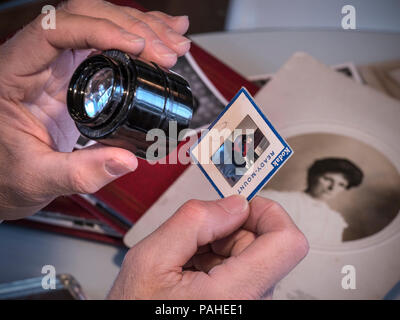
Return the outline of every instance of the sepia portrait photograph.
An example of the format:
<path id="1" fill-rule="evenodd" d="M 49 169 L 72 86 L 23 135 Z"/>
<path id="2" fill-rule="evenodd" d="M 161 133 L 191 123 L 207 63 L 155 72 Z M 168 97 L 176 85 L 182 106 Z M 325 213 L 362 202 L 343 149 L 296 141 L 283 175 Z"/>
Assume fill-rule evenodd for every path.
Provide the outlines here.
<path id="1" fill-rule="evenodd" d="M 389 159 L 375 148 L 358 140 L 345 136 L 323 133 L 313 133 L 300 135 L 287 139 L 295 154 L 259 194 L 279 202 L 283 206 L 300 229 L 307 237 L 311 245 L 335 245 L 350 241 L 366 238 L 380 232 L 394 220 L 400 209 L 400 175 Z"/>

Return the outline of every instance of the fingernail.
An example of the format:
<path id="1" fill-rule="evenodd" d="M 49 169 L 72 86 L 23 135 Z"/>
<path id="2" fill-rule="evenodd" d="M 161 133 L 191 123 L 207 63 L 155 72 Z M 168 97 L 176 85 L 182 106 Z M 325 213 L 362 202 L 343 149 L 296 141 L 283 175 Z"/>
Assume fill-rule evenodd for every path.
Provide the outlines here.
<path id="1" fill-rule="evenodd" d="M 105 162 L 105 168 L 107 172 L 111 175 L 116 176 L 121 176 L 126 174 L 135 170 L 137 166 L 137 160 L 133 161 L 130 164 L 126 163 L 119 162 L 119 161 L 114 159 L 110 159 Z"/>
<path id="2" fill-rule="evenodd" d="M 238 195 L 234 195 L 227 198 L 222 199 L 218 201 L 218 204 L 224 208 L 228 213 L 234 214 L 238 214 L 242 213 L 246 211 L 248 207 L 248 203 L 246 199 L 242 196 Z"/>
<path id="3" fill-rule="evenodd" d="M 171 29 L 166 32 L 167 38 L 178 45 L 179 46 L 184 46 L 192 42 L 191 41 L 191 40 L 187 38 L 182 36 Z"/>
<path id="4" fill-rule="evenodd" d="M 176 53 L 165 45 L 163 44 L 161 40 L 153 40 L 152 44 L 153 46 L 153 48 L 160 56 L 165 57 L 172 57 L 172 56 L 176 57 L 177 55 Z"/>
<path id="5" fill-rule="evenodd" d="M 138 36 L 134 34 L 130 33 L 124 29 L 121 29 L 120 31 L 123 38 L 128 41 L 130 42 L 139 43 L 143 43 L 145 40 L 139 36 Z"/>
<path id="6" fill-rule="evenodd" d="M 187 15 L 183 15 L 181 16 L 177 16 L 172 19 L 176 21 L 180 20 L 185 20 L 183 19 L 188 20 L 189 20 L 189 17 Z"/>

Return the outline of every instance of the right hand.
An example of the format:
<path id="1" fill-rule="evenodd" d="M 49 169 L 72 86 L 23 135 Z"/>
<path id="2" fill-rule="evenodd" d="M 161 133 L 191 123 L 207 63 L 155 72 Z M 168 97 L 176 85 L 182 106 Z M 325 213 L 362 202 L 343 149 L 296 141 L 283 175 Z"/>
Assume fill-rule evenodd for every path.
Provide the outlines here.
<path id="1" fill-rule="evenodd" d="M 308 242 L 281 206 L 273 201 L 259 197 L 254 198 L 249 205 L 244 197 L 232 196 L 216 201 L 204 201 L 192 200 L 183 205 L 175 214 L 158 229 L 131 249 L 126 255 L 120 272 L 109 295 L 109 299 L 252 299 L 271 298 L 275 284 L 285 276 L 304 258 L 308 251 Z"/>

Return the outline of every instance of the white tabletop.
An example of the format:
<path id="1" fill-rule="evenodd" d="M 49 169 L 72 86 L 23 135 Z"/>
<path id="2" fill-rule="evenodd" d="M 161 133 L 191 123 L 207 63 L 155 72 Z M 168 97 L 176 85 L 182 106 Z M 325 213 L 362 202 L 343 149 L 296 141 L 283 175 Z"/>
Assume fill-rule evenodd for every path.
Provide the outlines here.
<path id="1" fill-rule="evenodd" d="M 258 30 L 254 31 L 204 34 L 195 35 L 191 37 L 198 44 L 219 58 L 234 69 L 247 76 L 265 73 L 274 73 L 295 51 L 304 51 L 309 53 L 325 63 L 332 65 L 350 61 L 359 64 L 400 58 L 400 33 L 382 33 L 350 31 L 330 31 Z M 49 264 L 54 265 L 57 273 L 68 273 L 73 275 L 80 283 L 89 298 L 100 299 L 105 297 L 118 271 L 126 250 L 118 247 L 41 231 L 2 224 L 0 228 L 0 283 L 40 276 L 42 267 Z"/>

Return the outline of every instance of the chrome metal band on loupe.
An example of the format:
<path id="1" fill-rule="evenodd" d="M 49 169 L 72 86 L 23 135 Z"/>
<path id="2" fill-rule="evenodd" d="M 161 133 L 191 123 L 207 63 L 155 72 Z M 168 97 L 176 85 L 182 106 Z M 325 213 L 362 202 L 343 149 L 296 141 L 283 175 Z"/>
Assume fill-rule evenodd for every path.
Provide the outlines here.
<path id="1" fill-rule="evenodd" d="M 131 151 L 140 157 L 145 158 L 147 149 L 154 141 L 146 141 L 146 134 L 149 130 L 157 128 L 163 130 L 167 138 L 166 144 L 169 139 L 169 121 L 176 121 L 178 131 L 189 127 L 193 112 L 193 98 L 188 82 L 177 74 L 163 68 L 154 63 L 133 58 L 127 54 L 117 50 L 111 50 L 89 57 L 77 68 L 71 79 L 67 95 L 67 103 L 69 112 L 81 134 L 88 138 L 106 144 L 121 147 Z"/>

